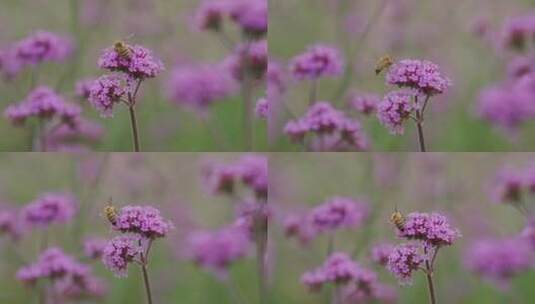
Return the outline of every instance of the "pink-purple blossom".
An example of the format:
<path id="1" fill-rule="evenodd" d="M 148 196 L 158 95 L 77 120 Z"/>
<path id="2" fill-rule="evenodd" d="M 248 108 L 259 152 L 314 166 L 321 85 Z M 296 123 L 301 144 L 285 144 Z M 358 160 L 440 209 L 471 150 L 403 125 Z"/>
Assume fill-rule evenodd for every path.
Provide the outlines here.
<path id="1" fill-rule="evenodd" d="M 516 51 L 525 51 L 529 49 L 529 47 L 535 43 L 535 12 L 531 11 L 523 15 L 512 17 L 506 20 L 502 26 L 501 39 L 501 43 L 503 47 L 515 50 Z"/>
<path id="2" fill-rule="evenodd" d="M 84 241 L 83 246 L 83 248 L 85 256 L 91 259 L 97 259 L 101 258 L 104 252 L 104 250 L 107 244 L 107 241 L 101 238 L 96 238 L 92 237 L 94 238 L 88 238 Z"/>
<path id="3" fill-rule="evenodd" d="M 310 215 L 312 224 L 318 232 L 329 232 L 343 228 L 356 228 L 363 224 L 369 214 L 369 207 L 367 203 L 363 201 L 359 201 L 346 197 L 332 197 L 322 204 L 316 207 L 312 210 Z"/>
<path id="4" fill-rule="evenodd" d="M 412 274 L 413 272 L 418 270 L 426 258 L 419 251 L 419 246 L 409 243 L 396 246 L 392 251 L 388 258 L 387 268 L 391 273 L 395 275 L 402 284 L 407 284 L 411 282 Z"/>
<path id="5" fill-rule="evenodd" d="M 150 239 L 165 237 L 167 234 L 173 227 L 172 223 L 164 219 L 161 215 L 159 210 L 150 206 L 125 206 L 120 209 L 113 225 L 113 229 L 125 233 L 132 233 L 137 234 L 145 238 Z"/>
<path id="6" fill-rule="evenodd" d="M 301 277 L 301 282 L 307 286 L 312 291 L 319 291 L 323 285 L 327 283 L 331 283 L 341 285 L 345 285 L 359 277 L 360 265 L 351 259 L 348 254 L 341 252 L 333 252 L 322 265 L 312 270 L 305 272 Z"/>
<path id="7" fill-rule="evenodd" d="M 103 264 L 118 277 L 126 277 L 128 273 L 128 265 L 135 260 L 142 251 L 142 249 L 139 236 L 129 235 L 120 235 L 110 240 L 105 247 L 103 252 L 102 259 Z"/>
<path id="8" fill-rule="evenodd" d="M 255 113 L 258 118 L 263 119 L 267 119 L 268 117 L 270 104 L 267 98 L 266 97 L 262 97 L 257 100 L 255 107 Z"/>
<path id="9" fill-rule="evenodd" d="M 96 79 L 94 78 L 85 78 L 78 80 L 75 84 L 75 95 L 80 98 L 84 99 L 88 99 L 90 95 L 91 91 L 91 87 Z"/>
<path id="10" fill-rule="evenodd" d="M 387 243 L 381 243 L 383 244 L 378 244 L 371 248 L 371 258 L 373 262 L 378 264 L 382 266 L 386 266 L 388 262 L 388 258 L 394 248 L 394 245 Z"/>
<path id="11" fill-rule="evenodd" d="M 398 235 L 409 240 L 419 240 L 424 241 L 427 245 L 436 246 L 444 246 L 451 245 L 460 235 L 459 230 L 451 226 L 448 220 L 445 216 L 438 213 L 426 213 L 414 212 L 407 215 L 403 227 L 403 229 L 398 231 Z"/>
<path id="12" fill-rule="evenodd" d="M 230 18 L 235 21 L 241 28 L 243 32 L 253 37 L 259 37 L 264 35 L 267 33 L 268 25 L 268 11 L 267 0 L 234 0 L 230 2 L 229 9 Z"/>
<path id="13" fill-rule="evenodd" d="M 68 38 L 51 32 L 43 31 L 38 31 L 17 42 L 14 46 L 15 59 L 22 63 L 24 65 L 35 65 L 47 61 L 62 61 L 68 58 L 72 54 L 73 48 L 72 41 Z"/>
<path id="14" fill-rule="evenodd" d="M 124 78 L 116 74 L 110 74 L 108 75 L 104 75 L 95 80 L 89 88 L 89 101 L 94 108 L 99 112 L 102 117 L 113 117 L 113 108 L 115 104 L 120 102 L 121 98 L 126 94 Z"/>
<path id="15" fill-rule="evenodd" d="M 139 79 L 152 78 L 156 76 L 165 69 L 160 59 L 154 56 L 151 50 L 139 45 L 127 45 L 126 46 L 129 50 L 129 56 L 122 56 L 112 47 L 105 49 L 98 60 L 98 67 L 112 71 L 122 72 L 135 79 Z"/>
<path id="16" fill-rule="evenodd" d="M 388 84 L 395 85 L 399 87 L 415 89 L 425 95 L 429 96 L 444 93 L 447 88 L 451 85 L 451 80 L 443 75 L 439 68 L 439 66 L 429 61 L 425 60 L 404 59 L 394 64 L 389 70 L 386 76 L 386 80 Z"/>
<path id="17" fill-rule="evenodd" d="M 354 93 L 350 95 L 348 103 L 351 108 L 364 115 L 370 115 L 376 112 L 378 104 L 382 101 L 379 96 L 375 94 L 363 93 L 365 94 L 359 93 Z"/>
<path id="18" fill-rule="evenodd" d="M 416 107 L 412 100 L 416 96 L 412 91 L 404 90 L 394 91 L 387 94 L 377 107 L 377 115 L 379 122 L 389 129 L 391 134 L 404 134 L 404 123 L 410 116 L 413 111 Z"/>
<path id="19" fill-rule="evenodd" d="M 55 193 L 51 192 L 49 193 L 45 193 L 41 195 L 22 209 L 22 217 L 25 222 L 33 226 L 46 227 L 53 223 L 66 223 L 72 219 L 76 212 L 78 203 L 72 195 L 65 193 Z"/>
<path id="20" fill-rule="evenodd" d="M 267 40 L 263 39 L 257 41 L 249 42 L 237 45 L 231 55 L 225 59 L 224 64 L 226 68 L 234 78 L 236 81 L 242 81 L 245 75 L 255 80 L 263 79 L 266 73 L 268 66 L 268 49 Z"/>
<path id="21" fill-rule="evenodd" d="M 12 240 L 18 240 L 22 233 L 22 229 L 17 213 L 11 210 L 4 209 L 6 210 L 0 210 L 0 237 L 4 236 L 4 235 L 8 236 Z"/>
<path id="22" fill-rule="evenodd" d="M 315 45 L 310 47 L 303 53 L 298 55 L 291 60 L 289 68 L 294 77 L 298 80 L 314 80 L 323 77 L 333 77 L 338 76 L 342 73 L 343 61 L 338 49 L 325 45 Z"/>

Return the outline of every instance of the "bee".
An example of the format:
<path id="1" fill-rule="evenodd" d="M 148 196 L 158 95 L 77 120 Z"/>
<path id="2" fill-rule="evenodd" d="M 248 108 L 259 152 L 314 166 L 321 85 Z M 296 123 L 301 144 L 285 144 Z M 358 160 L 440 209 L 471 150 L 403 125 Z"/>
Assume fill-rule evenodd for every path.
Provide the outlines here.
<path id="1" fill-rule="evenodd" d="M 375 71 L 376 75 L 380 74 L 383 71 L 389 68 L 393 65 L 394 61 L 392 57 L 390 55 L 386 55 L 379 58 L 376 63 Z"/>
<path id="2" fill-rule="evenodd" d="M 116 53 L 121 57 L 125 58 L 129 58 L 131 54 L 131 50 L 129 46 L 124 41 L 120 40 L 119 40 L 115 42 L 113 47 Z"/>
<path id="3" fill-rule="evenodd" d="M 115 206 L 113 206 L 113 202 L 111 197 L 108 201 L 106 206 L 104 207 L 103 212 L 104 215 L 109 222 L 114 225 L 116 222 L 117 217 L 118 215 L 117 210 Z"/>
<path id="4" fill-rule="evenodd" d="M 390 218 L 390 222 L 396 226 L 400 231 L 403 231 L 404 229 L 405 219 L 401 212 L 398 211 L 397 207 L 396 207 L 394 212 L 391 214 Z"/>

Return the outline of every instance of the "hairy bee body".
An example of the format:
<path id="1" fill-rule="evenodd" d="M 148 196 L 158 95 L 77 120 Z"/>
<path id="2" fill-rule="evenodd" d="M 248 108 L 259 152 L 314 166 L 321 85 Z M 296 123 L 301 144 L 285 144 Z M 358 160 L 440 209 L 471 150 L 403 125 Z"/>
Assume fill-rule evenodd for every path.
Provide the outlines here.
<path id="1" fill-rule="evenodd" d="M 395 210 L 395 212 L 391 214 L 390 221 L 401 231 L 403 231 L 405 222 L 405 220 L 402 214 L 402 213 L 397 210 Z"/>
<path id="2" fill-rule="evenodd" d="M 119 40 L 114 43 L 114 49 L 117 54 L 121 57 L 126 58 L 130 57 L 131 53 L 130 47 L 123 41 Z"/>
<path id="3" fill-rule="evenodd" d="M 380 74 L 383 71 L 387 69 L 391 66 L 392 66 L 394 62 L 393 58 L 389 55 L 385 55 L 378 59 L 377 63 L 376 64 L 375 71 L 376 75 Z"/>
<path id="4" fill-rule="evenodd" d="M 108 221 L 112 224 L 115 224 L 118 215 L 116 207 L 114 207 L 111 199 L 110 199 L 107 206 L 104 207 L 103 211 L 104 215 Z"/>

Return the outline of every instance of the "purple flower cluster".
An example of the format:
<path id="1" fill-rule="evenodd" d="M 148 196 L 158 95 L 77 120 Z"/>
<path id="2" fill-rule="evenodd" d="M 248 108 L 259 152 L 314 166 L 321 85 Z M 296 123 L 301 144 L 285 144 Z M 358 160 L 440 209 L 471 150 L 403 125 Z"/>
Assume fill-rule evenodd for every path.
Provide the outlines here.
<path id="1" fill-rule="evenodd" d="M 102 261 L 106 267 L 114 273 L 118 277 L 127 277 L 128 264 L 134 261 L 137 256 L 142 252 L 142 247 L 140 243 L 140 237 L 136 235 L 121 235 L 109 240 L 103 251 L 102 257 Z"/>
<path id="2" fill-rule="evenodd" d="M 242 81 L 247 74 L 250 78 L 257 80 L 263 79 L 266 73 L 268 65 L 268 51 L 267 40 L 263 39 L 238 45 L 230 56 L 225 60 L 224 64 L 232 76 L 238 81 Z"/>
<path id="3" fill-rule="evenodd" d="M 381 102 L 377 105 L 377 116 L 381 124 L 388 128 L 391 134 L 404 134 L 404 123 L 410 116 L 417 107 L 417 105 L 411 100 L 417 96 L 412 91 L 406 90 L 399 90 L 388 93 Z"/>
<path id="4" fill-rule="evenodd" d="M 308 212 L 299 216 L 295 215 L 290 215 L 285 218 L 283 223 L 285 235 L 290 238 L 295 236 L 304 246 L 320 233 L 332 232 L 338 229 L 356 228 L 362 225 L 369 215 L 369 206 L 367 202 L 354 200 L 346 197 L 332 197 L 322 204 L 314 208 Z"/>
<path id="5" fill-rule="evenodd" d="M 164 237 L 173 227 L 171 223 L 163 218 L 162 217 L 159 210 L 150 206 L 124 206 L 119 212 L 113 224 L 113 229 L 125 233 L 132 233 L 137 234 L 146 239 L 152 239 Z"/>
<path id="6" fill-rule="evenodd" d="M 91 259 L 97 259 L 101 258 L 104 252 L 104 250 L 107 245 L 107 241 L 103 239 L 99 238 L 89 238 L 85 240 L 83 244 L 83 248 L 85 256 Z"/>
<path id="7" fill-rule="evenodd" d="M 51 88 L 44 86 L 40 86 L 31 91 L 25 99 L 19 103 L 8 106 L 4 112 L 4 116 L 11 121 L 12 124 L 17 125 L 24 125 L 27 119 L 34 117 L 41 119 L 48 120 L 56 118 L 65 123 L 71 125 L 79 118 L 82 109 L 77 105 L 66 101 Z"/>
<path id="8" fill-rule="evenodd" d="M 156 58 L 149 49 L 139 45 L 126 45 L 130 54 L 127 56 L 122 56 L 112 47 L 104 50 L 98 61 L 98 67 L 112 71 L 122 72 L 134 79 L 139 79 L 154 78 L 165 69 L 160 59 Z"/>
<path id="9" fill-rule="evenodd" d="M 381 101 L 380 97 L 375 94 L 368 94 L 352 93 L 349 98 L 348 103 L 351 108 L 364 115 L 370 115 L 376 112 L 378 105 Z"/>
<path id="10" fill-rule="evenodd" d="M 22 228 L 19 222 L 17 213 L 10 210 L 0 210 L 0 237 L 6 235 L 12 240 L 18 240 L 22 233 Z"/>
<path id="11" fill-rule="evenodd" d="M 368 145 L 368 140 L 363 131 L 359 122 L 349 117 L 344 113 L 332 107 L 330 103 L 325 101 L 320 101 L 312 105 L 304 116 L 295 120 L 289 121 L 284 128 L 284 132 L 295 142 L 303 143 L 307 134 L 316 135 L 311 145 L 314 150 L 325 151 L 359 151 L 367 149 Z"/>
<path id="12" fill-rule="evenodd" d="M 85 100 L 89 98 L 91 92 L 91 88 L 93 84 L 96 79 L 92 78 L 85 78 L 78 80 L 75 84 L 75 95 L 80 98 Z"/>
<path id="13" fill-rule="evenodd" d="M 394 64 L 389 70 L 386 76 L 387 83 L 390 84 L 405 88 L 416 89 L 423 95 L 429 96 L 443 93 L 451 84 L 450 79 L 442 75 L 441 71 L 437 65 L 429 61 L 424 60 L 404 59 Z"/>
<path id="14" fill-rule="evenodd" d="M 233 194 L 236 188 L 238 182 L 241 182 L 255 193 L 255 198 L 266 198 L 268 187 L 268 174 L 267 157 L 260 155 L 249 154 L 243 156 L 235 162 L 230 164 L 212 163 L 206 164 L 203 168 L 201 176 L 203 184 L 208 192 L 212 194 Z"/>
<path id="15" fill-rule="evenodd" d="M 227 227 L 216 231 L 200 231 L 190 234 L 188 241 L 188 245 L 191 257 L 198 265 L 214 273 L 221 278 L 225 278 L 229 265 L 246 256 L 251 245 L 248 233 L 242 229 L 231 227 Z"/>
<path id="16" fill-rule="evenodd" d="M 219 64 L 206 64 L 197 66 L 181 66 L 174 68 L 168 81 L 167 86 L 167 93 L 171 101 L 176 104 L 185 106 L 201 112 L 205 112 L 207 108 L 215 102 L 223 100 L 235 92 L 236 88 L 236 83 L 229 73 Z"/>
<path id="17" fill-rule="evenodd" d="M 325 45 L 315 45 L 310 47 L 303 53 L 298 55 L 291 60 L 289 68 L 294 77 L 298 80 L 314 80 L 323 77 L 331 77 L 338 76 L 342 73 L 343 61 L 339 52 L 336 48 Z"/>
<path id="18" fill-rule="evenodd" d="M 319 291 L 325 283 L 330 283 L 344 285 L 356 279 L 361 266 L 351 259 L 346 253 L 340 252 L 335 252 L 330 255 L 322 265 L 315 269 L 305 272 L 301 277 L 301 282 L 307 286 L 312 291 Z"/>
<path id="19" fill-rule="evenodd" d="M 47 151 L 86 151 L 88 148 L 84 145 L 85 143 L 98 142 L 104 134 L 104 128 L 99 124 L 79 116 L 72 125 L 62 125 L 51 129 L 46 136 L 46 143 Z"/>
<path id="20" fill-rule="evenodd" d="M 422 255 L 419 251 L 420 246 L 410 243 L 406 243 L 394 247 L 388 258 L 387 269 L 397 277 L 402 284 L 407 284 L 411 282 L 412 274 L 413 271 L 417 271 L 424 261 L 425 261 L 426 257 Z"/>
<path id="21" fill-rule="evenodd" d="M 529 50 L 530 46 L 535 45 L 535 13 L 533 11 L 524 15 L 514 17 L 506 20 L 502 28 L 501 39 L 501 43 L 504 48 L 512 49 L 516 51 L 524 51 Z"/>
<path id="22" fill-rule="evenodd" d="M 72 195 L 63 193 L 46 193 L 41 195 L 22 209 L 22 220 L 32 226 L 46 227 L 53 223 L 65 223 L 71 220 L 77 211 L 77 203 L 75 199 Z"/>
<path id="23" fill-rule="evenodd" d="M 33 285 L 40 279 L 49 279 L 53 284 L 53 290 L 63 298 L 78 298 L 90 296 L 94 297 L 98 297 L 102 296 L 105 290 L 103 283 L 97 278 L 93 274 L 90 267 L 77 261 L 71 256 L 64 253 L 60 248 L 55 247 L 51 247 L 43 251 L 36 262 L 18 269 L 16 278 L 26 284 Z"/>
<path id="24" fill-rule="evenodd" d="M 407 215 L 402 231 L 398 229 L 399 236 L 411 240 L 419 240 L 425 242 L 426 245 L 435 247 L 451 245 L 460 235 L 459 230 L 451 227 L 446 217 L 437 213 L 424 213 L 414 212 Z"/>
<path id="25" fill-rule="evenodd" d="M 472 244 L 468 250 L 465 257 L 465 263 L 468 268 L 482 277 L 495 283 L 502 288 L 507 288 L 508 283 L 513 276 L 530 269 L 533 265 L 533 251 L 528 242 L 518 238 L 508 238 L 510 239 L 486 240 L 479 240 Z"/>
<path id="26" fill-rule="evenodd" d="M 89 89 L 89 102 L 95 107 L 102 117 L 113 117 L 113 108 L 115 104 L 120 102 L 121 98 L 126 94 L 125 83 L 124 77 L 116 74 L 110 74 L 108 75 L 104 75 L 93 81 Z"/>

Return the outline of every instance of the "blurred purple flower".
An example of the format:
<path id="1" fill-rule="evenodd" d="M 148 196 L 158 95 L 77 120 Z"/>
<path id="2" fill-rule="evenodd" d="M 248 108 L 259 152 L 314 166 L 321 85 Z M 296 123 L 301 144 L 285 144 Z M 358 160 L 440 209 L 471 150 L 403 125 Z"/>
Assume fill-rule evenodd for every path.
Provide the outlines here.
<path id="1" fill-rule="evenodd" d="M 84 241 L 83 246 L 83 248 L 85 256 L 91 259 L 99 259 L 103 256 L 104 250 L 107 244 L 107 240 L 100 238 L 88 238 Z"/>
<path id="2" fill-rule="evenodd" d="M 263 39 L 257 41 L 240 44 L 236 47 L 233 53 L 224 61 L 224 65 L 229 71 L 232 76 L 238 81 L 242 81 L 244 77 L 244 73 L 256 80 L 263 79 L 266 73 L 268 66 L 268 51 L 267 40 Z"/>
<path id="3" fill-rule="evenodd" d="M 294 77 L 298 80 L 314 80 L 323 77 L 331 77 L 338 76 L 342 73 L 343 65 L 343 61 L 337 48 L 325 45 L 315 45 L 310 47 L 303 53 L 296 56 L 291 60 L 289 68 Z"/>
<path id="4" fill-rule="evenodd" d="M 68 58 L 73 53 L 73 45 L 70 39 L 51 32 L 42 31 L 38 31 L 18 42 L 14 45 L 15 59 L 19 61 L 23 64 L 34 65 L 47 61 L 62 61 Z"/>
<path id="5" fill-rule="evenodd" d="M 0 211 L 0 237 L 7 235 L 11 240 L 15 241 L 20 238 L 22 233 L 22 229 L 17 213 L 11 210 L 4 209 Z"/>
<path id="6" fill-rule="evenodd" d="M 319 232 L 330 232 L 344 228 L 355 228 L 361 226 L 367 218 L 369 214 L 369 206 L 367 202 L 354 200 L 346 197 L 332 197 L 321 205 L 314 208 L 311 212 L 311 221 L 315 229 Z"/>
<path id="7" fill-rule="evenodd" d="M 270 104 L 267 97 L 262 97 L 258 99 L 255 106 L 255 113 L 258 118 L 263 119 L 267 119 L 269 114 L 269 110 Z"/>
<path id="8" fill-rule="evenodd" d="M 80 98 L 85 100 L 89 98 L 91 92 L 91 88 L 93 84 L 96 79 L 94 78 L 85 78 L 78 80 L 75 84 L 75 95 Z"/>
<path id="9" fill-rule="evenodd" d="M 267 0 L 230 0 L 229 10 L 230 16 L 241 28 L 243 32 L 254 38 L 256 38 L 266 35 L 268 28 L 268 7 Z"/>
<path id="10" fill-rule="evenodd" d="M 211 30 L 218 31 L 221 29 L 223 20 L 229 10 L 229 1 L 213 0 L 204 0 L 196 10 L 193 23 L 194 23 L 195 27 L 201 30 Z"/>
<path id="11" fill-rule="evenodd" d="M 505 21 L 502 27 L 501 38 L 501 43 L 504 48 L 512 49 L 516 51 L 525 51 L 529 49 L 529 47 L 535 43 L 535 12 L 530 12 L 523 15 L 510 18 Z"/>
<path id="12" fill-rule="evenodd" d="M 485 279 L 495 283 L 500 287 L 507 288 L 509 280 L 519 273 L 530 269 L 533 265 L 533 252 L 528 243 L 520 238 L 509 238 L 511 239 L 493 240 L 479 240 L 470 245 L 465 257 L 465 263 L 468 268 Z"/>
<path id="13" fill-rule="evenodd" d="M 388 262 L 388 258 L 390 254 L 393 250 L 394 249 L 394 245 L 387 243 L 384 243 L 376 245 L 371 249 L 371 260 L 376 263 L 382 266 L 386 266 Z"/>
<path id="14" fill-rule="evenodd" d="M 200 266 L 212 272 L 221 279 L 225 278 L 230 265 L 240 259 L 246 256 L 251 245 L 248 234 L 242 229 L 238 229 L 233 227 L 229 227 L 214 231 L 198 231 L 190 234 L 187 241 L 189 245 L 190 253 L 191 258 Z"/>
<path id="15" fill-rule="evenodd" d="M 78 203 L 72 195 L 65 193 L 51 193 L 42 194 L 22 209 L 22 217 L 25 222 L 33 226 L 46 227 L 53 223 L 65 223 L 70 221 L 74 216 L 77 210 Z"/>
<path id="16" fill-rule="evenodd" d="M 325 101 L 318 101 L 310 107 L 305 115 L 295 120 L 289 121 L 284 128 L 284 133 L 288 135 L 293 142 L 303 143 L 306 135 L 309 134 L 315 135 L 315 141 L 312 142 L 312 149 L 320 151 L 359 151 L 367 149 L 368 145 L 368 140 L 363 131 L 359 122 L 350 118 L 344 113 L 332 107 L 330 103 Z"/>
<path id="17" fill-rule="evenodd" d="M 104 134 L 104 129 L 100 124 L 81 117 L 75 120 L 72 126 L 66 125 L 64 124 L 54 128 L 46 135 L 46 145 L 48 151 L 55 151 L 67 146 L 76 146 L 83 148 L 86 143 L 98 142 Z"/>
<path id="18" fill-rule="evenodd" d="M 497 203 L 511 203 L 515 204 L 521 202 L 523 198 L 524 177 L 522 173 L 514 170 L 508 167 L 505 167 L 500 170 L 495 178 L 491 189 L 490 198 L 492 202 Z"/>
<path id="19" fill-rule="evenodd" d="M 357 278 L 361 267 L 349 257 L 349 255 L 343 252 L 335 252 L 330 255 L 322 265 L 312 270 L 305 272 L 301 277 L 301 282 L 307 286 L 310 291 L 319 291 L 325 283 L 331 283 L 344 286 Z"/>
<path id="20" fill-rule="evenodd" d="M 104 249 L 102 260 L 103 264 L 118 277 L 126 277 L 127 275 L 128 264 L 134 261 L 137 256 L 142 252 L 142 248 L 140 244 L 140 240 L 139 236 L 133 235 L 120 235 L 110 240 Z"/>
<path id="21" fill-rule="evenodd" d="M 379 96 L 375 94 L 368 94 L 352 93 L 349 98 L 348 103 L 351 108 L 355 110 L 364 115 L 370 115 L 376 112 L 377 107 L 381 100 Z"/>
<path id="22" fill-rule="evenodd" d="M 294 237 L 297 238 L 302 245 L 306 245 L 317 235 L 317 231 L 314 228 L 308 214 L 303 216 L 291 215 L 286 216 L 283 221 L 284 233 L 286 237 L 290 238 Z"/>
<path id="23" fill-rule="evenodd" d="M 236 84 L 232 78 L 220 64 L 206 64 L 195 66 L 181 66 L 174 68 L 167 83 L 167 90 L 169 98 L 172 102 L 178 105 L 183 105 L 202 112 L 206 111 L 211 104 L 223 100 L 234 93 L 236 89 Z"/>
<path id="24" fill-rule="evenodd" d="M 401 87 L 416 89 L 424 95 L 429 96 L 443 93 L 451 84 L 450 79 L 442 75 L 441 71 L 437 65 L 429 61 L 423 60 L 405 59 L 395 63 L 386 74 L 386 79 L 387 83 Z"/>

